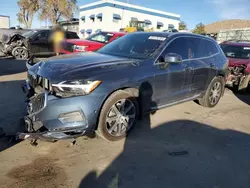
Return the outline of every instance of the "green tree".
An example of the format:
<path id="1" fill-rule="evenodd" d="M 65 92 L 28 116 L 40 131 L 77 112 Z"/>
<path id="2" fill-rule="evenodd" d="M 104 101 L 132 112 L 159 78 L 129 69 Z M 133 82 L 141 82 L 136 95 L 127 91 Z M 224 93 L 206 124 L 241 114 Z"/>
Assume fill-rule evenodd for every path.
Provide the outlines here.
<path id="1" fill-rule="evenodd" d="M 63 17 L 68 19 L 73 17 L 74 10 L 75 11 L 77 11 L 77 0 L 42 0 L 40 13 L 39 18 L 42 20 L 49 20 L 53 25 L 57 24 L 59 20 Z"/>
<path id="2" fill-rule="evenodd" d="M 19 7 L 19 13 L 17 13 L 17 15 L 19 23 L 23 23 L 26 28 L 31 28 L 32 24 L 33 18 L 36 12 L 39 10 L 40 6 L 40 1 L 38 0 L 19 0 L 17 3 Z"/>
<path id="3" fill-rule="evenodd" d="M 206 33 L 205 30 L 205 25 L 202 23 L 198 23 L 200 24 L 197 24 L 195 28 L 192 32 L 198 34 L 205 34 Z"/>
<path id="4" fill-rule="evenodd" d="M 179 30 L 187 30 L 187 26 L 185 22 L 184 21 L 180 21 L 179 26 Z"/>

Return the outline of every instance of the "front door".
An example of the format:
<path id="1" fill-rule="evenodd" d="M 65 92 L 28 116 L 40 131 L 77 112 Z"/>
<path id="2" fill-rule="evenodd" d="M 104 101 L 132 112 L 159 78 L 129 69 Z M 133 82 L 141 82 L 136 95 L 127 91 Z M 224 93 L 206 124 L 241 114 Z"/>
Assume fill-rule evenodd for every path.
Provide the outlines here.
<path id="1" fill-rule="evenodd" d="M 30 38 L 29 47 L 30 51 L 32 55 L 36 55 L 37 54 L 41 55 L 45 55 L 49 53 L 48 39 L 48 35 L 49 31 L 46 30 L 42 31 L 37 32 L 37 33 L 31 40 Z"/>
<path id="2" fill-rule="evenodd" d="M 187 95 L 190 90 L 192 83 L 193 67 L 188 58 L 188 50 L 186 47 L 186 37 L 178 37 L 180 38 L 173 39 L 162 54 L 161 57 L 162 58 L 169 53 L 174 53 L 179 55 L 182 57 L 183 61 L 179 63 L 169 63 L 164 66 L 159 64 L 155 64 L 155 76 L 154 81 L 155 87 L 159 88 L 157 93 L 155 97 L 158 101 L 157 103 L 161 105 L 165 105 L 176 102 L 180 101 L 186 98 Z M 161 61 L 163 60 L 158 60 Z"/>

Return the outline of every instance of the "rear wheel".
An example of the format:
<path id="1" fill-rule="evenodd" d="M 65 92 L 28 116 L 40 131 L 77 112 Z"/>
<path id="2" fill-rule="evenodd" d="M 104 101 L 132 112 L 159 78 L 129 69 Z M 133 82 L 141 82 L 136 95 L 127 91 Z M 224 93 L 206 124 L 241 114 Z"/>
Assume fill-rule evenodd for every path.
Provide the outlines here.
<path id="1" fill-rule="evenodd" d="M 224 87 L 224 83 L 221 77 L 215 77 L 211 82 L 208 87 L 204 96 L 200 99 L 199 100 L 199 104 L 205 107 L 207 107 L 211 108 L 217 105 L 223 93 Z"/>
<path id="2" fill-rule="evenodd" d="M 21 60 L 29 58 L 28 57 L 28 52 L 26 48 L 22 47 L 15 47 L 12 51 L 12 56 L 16 59 L 20 59 Z"/>
<path id="3" fill-rule="evenodd" d="M 106 101 L 103 106 L 100 114 L 97 132 L 98 135 L 107 140 L 112 141 L 116 141 L 126 137 L 126 136 L 128 132 L 136 123 L 138 112 L 138 104 L 136 98 L 130 93 L 126 91 L 119 90 L 119 91 L 114 92 Z"/>

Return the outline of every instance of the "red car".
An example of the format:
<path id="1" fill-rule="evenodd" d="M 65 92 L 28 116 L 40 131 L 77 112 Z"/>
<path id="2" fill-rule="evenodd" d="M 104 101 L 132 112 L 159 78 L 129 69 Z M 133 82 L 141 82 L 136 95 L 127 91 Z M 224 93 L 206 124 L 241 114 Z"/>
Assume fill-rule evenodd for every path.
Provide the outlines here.
<path id="1" fill-rule="evenodd" d="M 232 87 L 237 91 L 242 90 L 249 88 L 250 76 L 250 41 L 241 41 L 237 40 L 235 41 L 227 41 L 220 44 L 221 47 L 229 61 L 229 74 L 227 80 L 227 85 L 231 86 Z"/>
<path id="2" fill-rule="evenodd" d="M 89 37 L 84 40 L 80 39 L 69 39 L 64 41 L 61 46 L 60 53 L 63 54 L 67 54 L 80 52 L 89 51 L 95 51 L 99 49 L 105 45 L 125 35 L 127 33 L 119 32 L 99 32 L 89 36 Z"/>

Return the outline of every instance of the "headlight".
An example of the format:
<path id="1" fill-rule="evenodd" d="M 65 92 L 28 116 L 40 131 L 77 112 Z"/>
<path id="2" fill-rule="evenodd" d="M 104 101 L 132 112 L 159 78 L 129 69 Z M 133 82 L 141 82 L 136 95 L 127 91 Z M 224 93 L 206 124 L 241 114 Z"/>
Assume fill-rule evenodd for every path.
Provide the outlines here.
<path id="1" fill-rule="evenodd" d="M 74 48 L 74 50 L 81 51 L 86 51 L 86 48 L 90 47 L 88 46 L 81 46 L 75 45 Z"/>
<path id="2" fill-rule="evenodd" d="M 86 95 L 90 93 L 95 89 L 101 84 L 101 81 L 90 81 L 78 80 L 76 81 L 65 81 L 61 82 L 58 84 L 52 84 L 53 91 L 54 91 L 57 96 L 64 97 L 68 97 L 77 96 Z"/>

